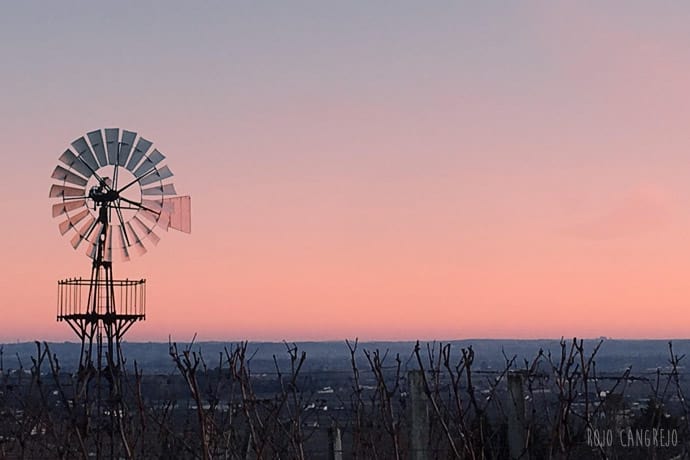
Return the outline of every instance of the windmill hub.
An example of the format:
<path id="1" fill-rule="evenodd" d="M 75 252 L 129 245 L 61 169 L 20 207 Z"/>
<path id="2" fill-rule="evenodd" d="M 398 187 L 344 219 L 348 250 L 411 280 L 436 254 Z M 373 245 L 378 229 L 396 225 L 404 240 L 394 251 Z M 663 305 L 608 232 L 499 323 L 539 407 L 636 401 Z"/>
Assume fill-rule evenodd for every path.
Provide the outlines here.
<path id="1" fill-rule="evenodd" d="M 117 190 L 111 189 L 106 189 L 104 180 L 104 183 L 98 186 L 91 187 L 88 197 L 97 203 L 110 203 L 114 202 L 119 198 L 119 194 Z"/>

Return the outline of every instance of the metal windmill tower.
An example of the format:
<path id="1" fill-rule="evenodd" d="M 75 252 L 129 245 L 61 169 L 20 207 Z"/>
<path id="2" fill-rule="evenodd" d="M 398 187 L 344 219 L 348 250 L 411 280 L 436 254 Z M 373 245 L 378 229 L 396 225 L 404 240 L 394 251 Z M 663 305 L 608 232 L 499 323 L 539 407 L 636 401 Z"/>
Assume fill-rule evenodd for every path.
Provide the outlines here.
<path id="1" fill-rule="evenodd" d="M 152 146 L 151 142 L 131 131 L 109 128 L 90 132 L 74 141 L 59 158 L 60 163 L 50 176 L 57 181 L 50 187 L 50 197 L 57 201 L 52 207 L 52 215 L 63 220 L 58 224 L 61 234 L 71 234 L 70 242 L 74 249 L 83 249 L 92 260 L 90 279 L 70 278 L 58 282 L 57 320 L 67 322 L 81 340 L 80 371 L 101 373 L 107 369 L 109 379 L 119 372 L 122 362 L 121 343 L 125 334 L 134 323 L 145 319 L 146 297 L 145 280 L 115 279 L 113 275 L 113 260 L 124 261 L 147 252 L 147 246 L 156 245 L 160 239 L 156 231 L 173 229 L 188 233 L 191 231 L 191 200 L 189 196 L 178 196 L 170 180 L 174 174 L 164 164 L 165 156 Z"/>

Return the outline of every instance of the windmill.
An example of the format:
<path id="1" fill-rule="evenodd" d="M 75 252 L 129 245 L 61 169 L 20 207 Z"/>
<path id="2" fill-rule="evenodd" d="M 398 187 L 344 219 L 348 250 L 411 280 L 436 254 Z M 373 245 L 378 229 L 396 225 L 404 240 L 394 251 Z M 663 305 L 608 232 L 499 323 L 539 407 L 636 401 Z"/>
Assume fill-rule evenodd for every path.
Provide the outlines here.
<path id="1" fill-rule="evenodd" d="M 134 323 L 145 319 L 145 305 L 146 299 L 145 280 L 113 279 L 113 261 L 125 261 L 144 254 L 148 248 L 157 244 L 160 238 L 157 232 L 171 229 L 191 233 L 191 200 L 189 196 L 178 196 L 171 180 L 173 173 L 165 164 L 165 156 L 148 140 L 131 131 L 113 128 L 89 132 L 71 143 L 71 148 L 65 150 L 51 176 L 56 182 L 51 186 L 49 196 L 57 201 L 52 206 L 52 216 L 60 219 L 59 228 L 61 234 L 69 235 L 72 248 L 84 251 L 92 260 L 91 279 L 73 278 L 58 281 L 58 302 L 57 321 L 66 321 L 81 340 L 80 371 L 95 370 L 99 373 L 108 368 L 110 377 L 119 372 L 122 362 L 121 343 L 125 334 Z"/>

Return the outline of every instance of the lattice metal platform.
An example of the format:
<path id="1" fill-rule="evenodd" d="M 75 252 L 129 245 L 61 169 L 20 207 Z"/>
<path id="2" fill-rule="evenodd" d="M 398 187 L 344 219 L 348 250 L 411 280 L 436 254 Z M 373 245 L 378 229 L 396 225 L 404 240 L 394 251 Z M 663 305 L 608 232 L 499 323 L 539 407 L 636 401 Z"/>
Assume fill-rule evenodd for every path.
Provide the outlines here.
<path id="1" fill-rule="evenodd" d="M 114 295 L 109 300 L 107 290 L 110 284 L 104 280 L 93 280 L 77 278 L 58 281 L 58 293 L 57 316 L 58 321 L 95 316 L 113 315 L 119 318 L 145 319 L 146 303 L 146 291 L 145 280 L 111 280 Z M 99 301 L 93 305 L 89 305 L 89 298 L 94 298 L 93 289 L 97 289 L 96 297 Z M 112 301 L 116 305 L 108 305 Z"/>

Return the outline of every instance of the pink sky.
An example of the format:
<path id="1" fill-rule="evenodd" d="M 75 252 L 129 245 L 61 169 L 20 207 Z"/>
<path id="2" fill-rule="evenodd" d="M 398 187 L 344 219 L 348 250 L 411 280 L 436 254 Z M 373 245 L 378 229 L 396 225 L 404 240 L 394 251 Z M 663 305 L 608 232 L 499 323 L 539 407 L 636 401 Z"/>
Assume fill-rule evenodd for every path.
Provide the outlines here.
<path id="1" fill-rule="evenodd" d="M 50 215 L 50 173 L 69 142 L 93 129 L 119 126 L 149 137 L 167 157 L 179 193 L 193 196 L 193 234 L 166 233 L 159 245 L 141 258 L 114 268 L 116 277 L 148 279 L 148 318 L 129 332 L 129 340 L 189 339 L 196 331 L 200 340 L 406 339 L 591 336 L 684 338 L 690 322 L 690 134 L 690 57 L 689 6 L 650 5 L 554 7 L 527 3 L 509 6 L 428 5 L 401 2 L 394 7 L 361 2 L 327 6 L 318 2 L 265 5 L 132 4 L 114 5 L 9 5 L 0 19 L 0 134 L 0 209 L 5 246 L 0 267 L 1 340 L 73 340 L 69 327 L 55 322 L 56 280 L 89 274 L 90 260 L 70 247 Z"/>

